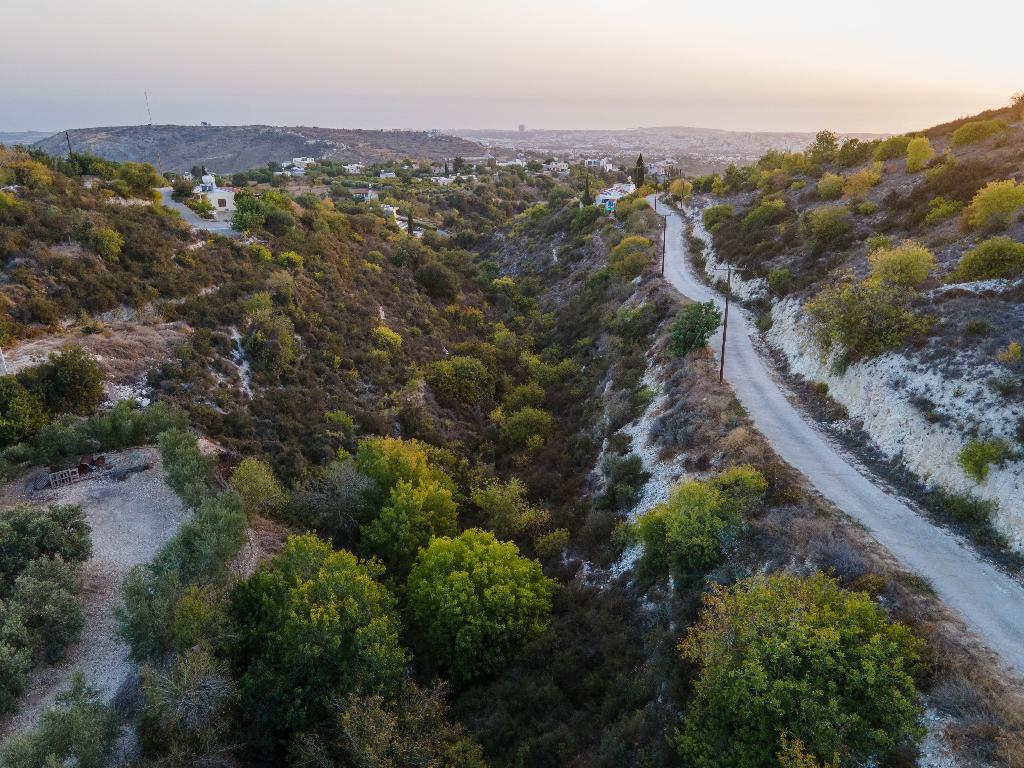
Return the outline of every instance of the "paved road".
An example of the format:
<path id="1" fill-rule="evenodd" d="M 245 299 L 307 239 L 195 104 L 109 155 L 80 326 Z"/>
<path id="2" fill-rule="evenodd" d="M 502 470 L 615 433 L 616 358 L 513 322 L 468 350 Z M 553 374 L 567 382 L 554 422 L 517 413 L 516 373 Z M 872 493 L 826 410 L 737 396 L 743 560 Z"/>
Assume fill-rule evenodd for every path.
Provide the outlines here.
<path id="1" fill-rule="evenodd" d="M 792 407 L 751 342 L 750 317 L 734 304 L 730 308 L 726 378 L 757 427 L 783 459 L 802 473 L 824 497 L 862 524 L 909 569 L 926 578 L 944 602 L 1018 673 L 1024 675 L 1024 588 L 897 499 L 858 470 Z M 659 203 L 657 212 L 666 217 L 666 277 L 675 288 L 692 300 L 722 302 L 720 297 L 695 277 L 686 257 L 683 217 Z M 712 344 L 719 349 L 721 329 Z"/>
<path id="2" fill-rule="evenodd" d="M 194 229 L 200 229 L 227 236 L 238 236 L 238 232 L 234 231 L 228 221 L 220 221 L 208 220 L 201 217 L 185 205 L 176 201 L 171 197 L 172 191 L 171 187 L 159 188 L 162 198 L 163 206 L 179 212 L 185 220 Z"/>

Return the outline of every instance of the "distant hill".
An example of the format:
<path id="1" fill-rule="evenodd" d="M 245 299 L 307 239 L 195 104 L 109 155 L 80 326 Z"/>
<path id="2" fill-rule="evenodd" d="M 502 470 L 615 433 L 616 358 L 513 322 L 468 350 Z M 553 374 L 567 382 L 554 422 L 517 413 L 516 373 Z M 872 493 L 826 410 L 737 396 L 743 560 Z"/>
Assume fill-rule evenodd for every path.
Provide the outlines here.
<path id="1" fill-rule="evenodd" d="M 421 131 L 385 131 L 308 127 L 240 126 L 141 125 L 76 129 L 69 131 L 73 149 L 116 161 L 143 161 L 152 163 L 163 171 L 184 171 L 199 163 L 217 173 L 232 173 L 299 156 L 310 156 L 348 162 L 370 162 L 409 158 L 420 160 L 443 160 L 461 156 L 482 155 L 484 150 L 478 143 L 453 136 Z M 64 134 L 60 133 L 36 142 L 35 146 L 52 155 L 65 155 L 67 150 Z"/>
<path id="2" fill-rule="evenodd" d="M 53 135 L 53 132 L 45 131 L 0 131 L 0 144 L 7 146 L 23 145 L 27 146 L 33 144 Z"/>

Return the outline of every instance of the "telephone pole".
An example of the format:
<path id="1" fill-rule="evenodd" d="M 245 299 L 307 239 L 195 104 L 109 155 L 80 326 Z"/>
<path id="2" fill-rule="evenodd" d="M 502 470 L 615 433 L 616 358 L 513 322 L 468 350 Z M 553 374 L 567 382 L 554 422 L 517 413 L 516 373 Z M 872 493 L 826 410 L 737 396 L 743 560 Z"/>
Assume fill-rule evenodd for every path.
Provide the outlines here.
<path id="1" fill-rule="evenodd" d="M 663 219 L 662 246 L 661 263 L 661 276 L 665 275 L 666 252 L 667 236 L 667 222 L 668 218 L 666 215 Z"/>
<path id="2" fill-rule="evenodd" d="M 720 358 L 720 371 L 719 378 L 720 384 L 724 379 L 724 372 L 726 353 L 726 346 L 731 289 L 731 279 L 733 272 L 742 273 L 744 270 L 736 269 L 731 264 L 724 267 L 716 267 L 714 271 L 727 271 L 727 285 L 725 293 L 725 303 L 723 323 L 723 329 Z"/>

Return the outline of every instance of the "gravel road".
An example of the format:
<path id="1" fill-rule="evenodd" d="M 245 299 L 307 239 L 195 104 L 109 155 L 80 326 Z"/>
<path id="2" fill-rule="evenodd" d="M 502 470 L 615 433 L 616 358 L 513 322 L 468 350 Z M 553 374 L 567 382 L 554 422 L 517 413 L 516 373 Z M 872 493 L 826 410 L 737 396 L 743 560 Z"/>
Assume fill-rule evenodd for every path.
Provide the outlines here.
<path id="1" fill-rule="evenodd" d="M 855 465 L 794 409 L 751 341 L 752 322 L 745 311 L 733 304 L 730 308 L 725 375 L 742 405 L 781 458 L 800 471 L 823 496 L 866 527 L 873 537 L 894 554 L 904 566 L 928 580 L 940 598 L 963 619 L 970 628 L 1018 674 L 1024 675 L 1024 588 L 944 530 L 939 529 Z M 685 253 L 684 221 L 680 215 L 659 203 L 657 212 L 666 218 L 666 277 L 681 294 L 695 301 L 714 301 L 721 306 L 722 298 L 694 276 Z M 721 340 L 721 328 L 711 344 L 718 351 Z"/>

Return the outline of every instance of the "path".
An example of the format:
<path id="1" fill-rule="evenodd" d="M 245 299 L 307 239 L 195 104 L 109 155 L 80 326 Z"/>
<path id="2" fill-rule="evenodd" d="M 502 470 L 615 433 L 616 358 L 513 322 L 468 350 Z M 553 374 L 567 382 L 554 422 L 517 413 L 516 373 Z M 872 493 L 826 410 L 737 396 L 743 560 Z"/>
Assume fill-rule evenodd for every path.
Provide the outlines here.
<path id="1" fill-rule="evenodd" d="M 187 223 L 194 229 L 199 229 L 232 237 L 238 236 L 240 234 L 232 229 L 229 221 L 221 220 L 209 220 L 201 217 L 185 205 L 172 199 L 172 188 L 165 187 L 158 190 L 161 194 L 163 205 L 169 209 L 179 212 Z"/>
<path id="2" fill-rule="evenodd" d="M 1024 675 L 1024 588 L 944 530 L 938 528 L 860 471 L 798 412 L 787 399 L 752 343 L 749 316 L 734 304 L 730 308 L 725 376 L 756 426 L 781 458 L 803 474 L 822 495 L 861 524 L 910 570 L 926 578 L 946 605 L 961 615 L 970 628 L 1020 674 Z M 660 203 L 657 210 L 666 220 L 666 277 L 677 290 L 692 300 L 723 302 L 721 297 L 695 277 L 685 253 L 685 231 L 682 216 Z M 721 342 L 721 328 L 711 344 L 717 350 Z"/>

